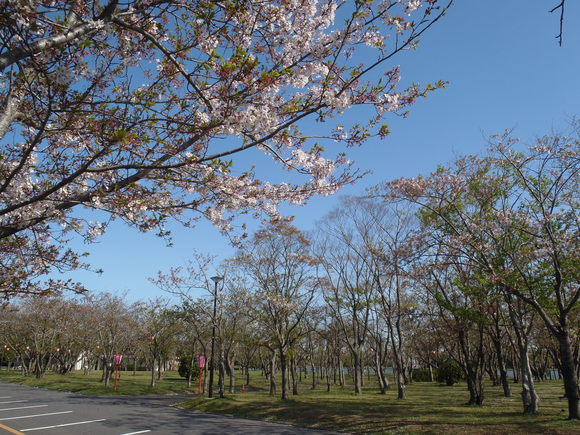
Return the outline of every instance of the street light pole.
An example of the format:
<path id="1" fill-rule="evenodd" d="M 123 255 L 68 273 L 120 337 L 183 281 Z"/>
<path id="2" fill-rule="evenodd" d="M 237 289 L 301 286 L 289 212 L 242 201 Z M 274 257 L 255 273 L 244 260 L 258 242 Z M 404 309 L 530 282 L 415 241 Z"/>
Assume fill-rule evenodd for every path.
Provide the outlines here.
<path id="1" fill-rule="evenodd" d="M 214 373 L 215 363 L 214 359 L 215 337 L 216 324 L 217 304 L 217 299 L 218 283 L 224 279 L 220 276 L 214 276 L 210 278 L 214 283 L 213 313 L 212 324 L 213 322 L 212 331 L 211 345 L 210 362 L 210 373 L 209 380 L 208 397 L 211 398 L 213 397 L 213 387 Z"/>

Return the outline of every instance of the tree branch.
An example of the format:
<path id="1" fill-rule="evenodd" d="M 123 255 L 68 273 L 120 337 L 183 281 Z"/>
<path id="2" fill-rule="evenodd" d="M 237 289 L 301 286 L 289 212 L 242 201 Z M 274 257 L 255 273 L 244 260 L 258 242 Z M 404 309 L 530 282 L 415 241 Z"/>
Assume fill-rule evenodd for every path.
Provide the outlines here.
<path id="1" fill-rule="evenodd" d="M 565 4 L 566 0 L 561 0 L 561 2 L 556 6 L 549 11 L 551 13 L 555 12 L 556 10 L 560 9 L 560 19 L 559 30 L 559 34 L 554 37 L 559 40 L 559 46 L 562 46 L 563 34 L 563 28 L 564 12 Z"/>

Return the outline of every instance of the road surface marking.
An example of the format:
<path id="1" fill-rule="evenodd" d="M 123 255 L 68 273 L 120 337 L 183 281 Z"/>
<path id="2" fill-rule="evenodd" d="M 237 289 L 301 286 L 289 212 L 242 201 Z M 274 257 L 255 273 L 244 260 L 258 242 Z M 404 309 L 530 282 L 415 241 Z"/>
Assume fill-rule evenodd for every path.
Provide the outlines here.
<path id="1" fill-rule="evenodd" d="M 120 434 L 123 435 L 134 435 L 144 433 L 150 432 L 150 430 L 142 430 L 144 431 L 140 431 L 128 433 Z"/>
<path id="2" fill-rule="evenodd" d="M 0 409 L 0 411 L 18 410 L 22 409 L 37 408 L 42 407 L 46 407 L 49 405 L 45 404 L 43 405 L 34 405 L 21 407 L 17 407 Z"/>
<path id="3" fill-rule="evenodd" d="M 16 403 L 27 402 L 27 400 L 16 400 L 12 401 L 6 401 L 0 402 L 0 404 L 5 404 Z"/>
<path id="4" fill-rule="evenodd" d="M 2 424 L 0 424 L 0 429 L 3 429 L 15 435 L 24 435 L 23 433 L 17 430 L 10 427 L 6 426 Z"/>
<path id="5" fill-rule="evenodd" d="M 56 428 L 70 426 L 76 425 L 85 424 L 96 422 L 104 421 L 107 419 L 96 419 L 98 420 L 85 421 L 68 423 L 49 426 L 32 428 L 22 429 L 19 431 L 23 432 L 39 430 Z"/>
<path id="6" fill-rule="evenodd" d="M 23 416 L 13 417 L 4 418 L 0 418 L 0 421 L 13 420 L 27 418 L 55 415 L 71 413 L 74 411 L 63 411 L 61 412 L 49 413 Z"/>

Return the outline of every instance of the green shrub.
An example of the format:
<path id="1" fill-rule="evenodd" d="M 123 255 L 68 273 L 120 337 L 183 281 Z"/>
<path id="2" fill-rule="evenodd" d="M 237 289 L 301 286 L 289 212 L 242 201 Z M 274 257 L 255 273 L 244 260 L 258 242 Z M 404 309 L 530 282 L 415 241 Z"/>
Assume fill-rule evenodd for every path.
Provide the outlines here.
<path id="1" fill-rule="evenodd" d="M 443 383 L 449 386 L 453 385 L 457 382 L 463 379 L 463 371 L 457 362 L 451 359 L 448 359 L 439 364 L 436 378 L 438 382 Z"/>
<path id="2" fill-rule="evenodd" d="M 414 382 L 430 382 L 431 380 L 429 369 L 414 369 L 412 373 L 412 378 Z M 433 379 L 437 379 L 437 369 L 432 369 L 433 375 Z"/>
<path id="3" fill-rule="evenodd" d="M 192 359 L 191 355 L 184 355 L 179 358 L 178 371 L 180 376 L 187 379 L 189 376 L 191 370 L 192 372 L 192 379 L 198 379 L 198 371 L 197 362 L 194 360 L 192 365 Z"/>

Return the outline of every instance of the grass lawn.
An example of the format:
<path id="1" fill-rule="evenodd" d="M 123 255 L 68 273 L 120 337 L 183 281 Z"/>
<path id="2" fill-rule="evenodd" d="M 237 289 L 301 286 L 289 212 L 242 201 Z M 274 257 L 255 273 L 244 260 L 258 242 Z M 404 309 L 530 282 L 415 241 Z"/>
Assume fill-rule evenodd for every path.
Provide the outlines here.
<path id="1" fill-rule="evenodd" d="M 157 381 L 155 389 L 150 387 L 150 372 L 137 371 L 135 375 L 130 371 L 120 371 L 117 392 L 113 391 L 113 384 L 114 378 L 112 378 L 109 387 L 105 387 L 100 381 L 101 377 L 101 371 L 94 371 L 85 376 L 82 371 L 75 372 L 64 375 L 49 373 L 45 374 L 43 378 L 27 377 L 21 376 L 19 371 L 12 371 L 0 370 L 0 382 L 9 382 L 55 390 L 75 392 L 83 394 L 96 395 L 116 394 L 123 395 L 170 394 L 184 394 L 197 392 L 197 385 L 192 385 L 191 389 L 187 389 L 187 382 L 175 372 L 165 372 L 161 380 Z"/>
<path id="2" fill-rule="evenodd" d="M 182 408 L 270 421 L 283 422 L 304 426 L 356 433 L 378 434 L 382 433 L 397 434 L 429 433 L 438 434 L 580 434 L 580 422 L 567 420 L 567 401 L 562 398 L 563 390 L 561 381 L 549 381 L 536 384 L 540 399 L 540 414 L 533 416 L 522 416 L 518 384 L 512 384 L 512 397 L 504 398 L 500 387 L 487 386 L 485 404 L 479 407 L 465 405 L 468 395 L 464 382 L 451 387 L 430 383 L 413 383 L 407 387 L 407 400 L 396 400 L 396 387 L 383 395 L 379 395 L 372 379 L 364 388 L 361 396 L 354 395 L 350 386 L 342 388 L 335 386 L 330 394 L 325 391 L 325 386 L 319 384 L 320 390 L 310 390 L 310 378 L 303 379 L 299 386 L 300 394 L 283 403 L 278 397 L 270 397 L 266 391 L 267 380 L 257 371 L 251 373 L 251 381 L 246 393 L 240 393 L 242 375 L 238 375 L 237 394 L 227 394 L 225 399 L 194 397 L 181 403 Z M 196 384 L 188 391 L 186 381 L 175 372 L 166 372 L 154 389 L 149 388 L 150 373 L 142 372 L 122 371 L 116 394 L 112 386 L 105 388 L 100 382 L 100 372 L 94 372 L 87 376 L 79 372 L 62 375 L 48 373 L 41 379 L 20 376 L 19 372 L 0 370 L 0 382 L 11 382 L 50 389 L 87 394 L 112 394 L 127 395 L 196 393 Z"/>
<path id="3" fill-rule="evenodd" d="M 452 387 L 442 386 L 435 383 L 413 383 L 407 387 L 407 400 L 396 400 L 396 387 L 381 396 L 370 383 L 359 396 L 354 395 L 351 388 L 335 388 L 331 393 L 321 390 L 311 391 L 305 381 L 298 396 L 291 396 L 290 400 L 283 402 L 278 398 L 270 397 L 266 391 L 254 391 L 247 393 L 230 394 L 224 399 L 193 398 L 182 403 L 182 407 L 249 418 L 288 423 L 323 429 L 332 429 L 346 432 L 375 434 L 386 433 L 394 434 L 398 433 L 505 434 L 580 434 L 580 421 L 567 421 L 567 402 L 562 397 L 563 389 L 561 381 L 550 381 L 537 384 L 540 400 L 540 414 L 533 416 L 524 416 L 521 411 L 520 388 L 518 384 L 512 384 L 512 397 L 504 398 L 500 387 L 487 387 L 485 404 L 481 406 L 466 406 L 468 395 L 465 382 Z M 256 372 L 253 376 L 256 390 L 265 387 L 264 379 Z"/>

